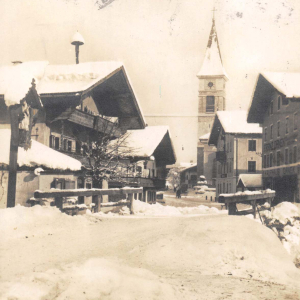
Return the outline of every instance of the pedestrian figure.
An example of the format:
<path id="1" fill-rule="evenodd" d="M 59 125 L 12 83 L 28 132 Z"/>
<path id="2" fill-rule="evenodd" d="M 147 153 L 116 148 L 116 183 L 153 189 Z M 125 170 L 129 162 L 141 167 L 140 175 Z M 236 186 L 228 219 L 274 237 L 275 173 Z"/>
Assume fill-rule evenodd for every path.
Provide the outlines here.
<path id="1" fill-rule="evenodd" d="M 176 198 L 181 198 L 181 190 L 179 186 L 176 191 Z"/>

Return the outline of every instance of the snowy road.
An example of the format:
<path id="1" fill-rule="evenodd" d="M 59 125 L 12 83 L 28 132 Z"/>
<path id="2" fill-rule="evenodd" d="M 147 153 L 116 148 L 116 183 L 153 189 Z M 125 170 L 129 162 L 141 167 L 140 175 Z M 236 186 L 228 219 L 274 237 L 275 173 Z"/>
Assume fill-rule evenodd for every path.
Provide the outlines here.
<path id="1" fill-rule="evenodd" d="M 53 286 L 45 298 L 23 297 L 11 299 L 100 299 L 86 296 L 87 287 L 82 284 L 68 283 L 76 293 L 75 297 L 66 297 L 63 292 L 66 288 L 66 277 L 60 275 L 59 280 L 54 278 L 63 270 L 70 269 L 69 264 L 82 265 L 92 258 L 105 260 L 114 266 L 127 266 L 132 271 L 121 271 L 127 275 L 116 281 L 113 289 L 121 292 L 122 282 L 131 274 L 136 273 L 135 284 L 130 288 L 142 291 L 146 281 L 141 281 L 142 276 L 152 279 L 151 289 L 145 288 L 146 293 L 142 297 L 121 295 L 114 297 L 107 290 L 102 299 L 252 299 L 300 299 L 300 271 L 296 269 L 277 237 L 267 228 L 246 218 L 223 215 L 210 216 L 145 218 L 141 217 L 100 218 L 90 217 L 57 218 L 51 225 L 51 218 L 41 227 L 38 223 L 27 232 L 23 230 L 17 235 L 18 228 L 13 229 L 14 239 L 11 235 L 3 236 L 0 246 L 1 283 L 0 288 L 0 295 L 18 281 L 23 282 L 39 274 L 38 285 Z M 107 266 L 108 264 L 94 260 L 93 265 Z M 104 279 L 96 282 L 100 287 L 102 282 L 107 285 Z M 25 290 L 33 282 L 27 282 Z M 74 270 L 73 278 L 78 278 Z M 151 272 L 151 276 L 146 272 Z"/>

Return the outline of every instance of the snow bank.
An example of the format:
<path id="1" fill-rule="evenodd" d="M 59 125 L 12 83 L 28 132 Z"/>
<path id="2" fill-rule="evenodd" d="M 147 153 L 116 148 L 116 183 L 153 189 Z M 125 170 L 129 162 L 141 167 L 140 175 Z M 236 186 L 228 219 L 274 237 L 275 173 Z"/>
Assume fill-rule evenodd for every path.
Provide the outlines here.
<path id="1" fill-rule="evenodd" d="M 4 209 L 0 210 L 0 233 L 1 239 L 24 238 L 30 238 L 34 236 L 38 236 L 52 234 L 55 232 L 63 230 L 70 230 L 77 226 L 81 226 L 89 221 L 87 219 L 80 216 L 72 217 L 66 214 L 60 212 L 60 210 L 54 207 L 36 205 L 32 207 L 26 207 L 19 205 L 15 206 L 17 207 Z"/>
<path id="2" fill-rule="evenodd" d="M 274 207 L 272 211 L 264 211 L 260 212 L 264 223 L 276 233 L 281 241 L 284 247 L 292 257 L 294 262 L 296 266 L 300 267 L 300 214 L 299 210 L 297 206 L 289 202 L 283 202 Z"/>
<path id="3" fill-rule="evenodd" d="M 122 300 L 141 299 L 177 299 L 173 288 L 151 272 L 140 268 L 134 268 L 102 258 L 92 258 L 80 264 L 68 264 L 59 269 L 51 269 L 45 272 L 36 272 L 22 278 L 20 282 L 12 283 L 6 283 L 4 289 L 1 299 L 17 299 L 21 300 L 42 299 L 75 299 L 79 300 L 84 299 Z"/>
<path id="4" fill-rule="evenodd" d="M 212 207 L 213 208 L 206 207 L 208 206 L 201 205 L 197 207 L 182 207 L 164 206 L 158 203 L 154 204 L 149 204 L 138 200 L 134 200 L 133 205 L 133 211 L 135 215 L 156 216 L 177 216 L 193 214 L 217 214 L 221 212 L 216 208 Z"/>

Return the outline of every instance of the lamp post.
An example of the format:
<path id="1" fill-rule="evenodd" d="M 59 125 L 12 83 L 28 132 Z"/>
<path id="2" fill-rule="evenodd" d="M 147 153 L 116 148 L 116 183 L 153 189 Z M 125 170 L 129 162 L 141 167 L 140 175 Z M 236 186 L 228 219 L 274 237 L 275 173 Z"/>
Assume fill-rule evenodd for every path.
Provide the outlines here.
<path id="1" fill-rule="evenodd" d="M 71 43 L 71 44 L 75 46 L 76 63 L 77 64 L 79 64 L 79 46 L 84 45 L 84 43 L 85 43 L 83 38 L 81 34 L 77 31 L 73 36 Z"/>

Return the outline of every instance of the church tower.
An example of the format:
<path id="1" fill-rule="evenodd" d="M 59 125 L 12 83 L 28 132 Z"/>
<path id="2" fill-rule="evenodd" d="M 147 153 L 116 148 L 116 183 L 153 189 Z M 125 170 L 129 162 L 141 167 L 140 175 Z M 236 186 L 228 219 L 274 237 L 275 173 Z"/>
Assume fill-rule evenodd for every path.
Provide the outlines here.
<path id="1" fill-rule="evenodd" d="M 205 175 L 207 179 L 208 183 L 213 183 L 214 173 L 213 166 L 215 159 L 215 149 L 207 144 L 215 114 L 219 110 L 225 110 L 226 106 L 226 100 L 225 87 L 228 79 L 225 71 L 223 67 L 220 49 L 218 41 L 214 17 L 213 17 L 211 29 L 205 55 L 203 63 L 200 72 L 196 75 L 199 79 L 198 108 L 198 138 L 197 161 L 197 171 L 198 179 L 200 175 Z"/>

